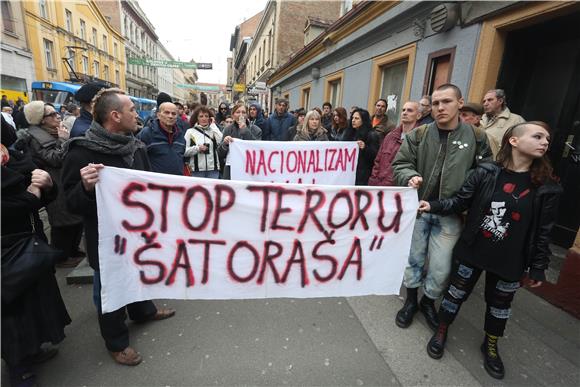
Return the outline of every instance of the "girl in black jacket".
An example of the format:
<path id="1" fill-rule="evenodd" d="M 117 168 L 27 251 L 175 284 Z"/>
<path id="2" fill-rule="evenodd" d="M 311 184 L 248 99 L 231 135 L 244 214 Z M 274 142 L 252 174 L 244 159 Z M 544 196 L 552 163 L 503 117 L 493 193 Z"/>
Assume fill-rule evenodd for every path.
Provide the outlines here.
<path id="1" fill-rule="evenodd" d="M 349 141 L 348 137 L 352 135 L 352 139 L 356 141 L 359 147 L 359 152 L 355 185 L 368 185 L 368 181 L 370 177 L 375 158 L 378 152 L 380 145 L 380 135 L 372 128 L 369 112 L 363 109 L 356 109 L 351 116 L 349 128 L 346 131 L 343 141 Z"/>
<path id="2" fill-rule="evenodd" d="M 460 213 L 469 209 L 464 230 L 454 249 L 450 281 L 439 309 L 439 327 L 427 345 L 428 355 L 437 360 L 443 356 L 448 327 L 454 320 L 462 304 L 472 291 L 482 271 L 486 270 L 485 299 L 487 305 L 485 319 L 485 338 L 481 348 L 484 355 L 484 367 L 493 378 L 502 379 L 506 373 L 498 352 L 497 343 L 498 337 L 502 336 L 511 311 L 511 303 L 525 271 L 528 271 L 530 288 L 540 286 L 545 279 L 544 273 L 549 261 L 549 234 L 554 223 L 558 198 L 562 190 L 553 177 L 552 170 L 546 153 L 550 139 L 550 128 L 544 122 L 534 121 L 512 126 L 504 135 L 496 164 L 481 164 L 468 178 L 458 193 L 452 198 L 428 202 L 420 201 L 419 211 L 443 214 Z"/>

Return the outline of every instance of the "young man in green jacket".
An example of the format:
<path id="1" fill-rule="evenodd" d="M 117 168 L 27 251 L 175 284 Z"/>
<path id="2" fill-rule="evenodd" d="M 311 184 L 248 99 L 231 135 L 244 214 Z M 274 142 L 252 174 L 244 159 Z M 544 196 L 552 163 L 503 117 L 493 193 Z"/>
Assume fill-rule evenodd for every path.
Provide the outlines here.
<path id="1" fill-rule="evenodd" d="M 406 136 L 393 163 L 395 183 L 400 186 L 409 186 L 418 189 L 419 199 L 424 200 L 444 199 L 453 196 L 462 185 L 468 174 L 478 163 L 491 160 L 492 153 L 485 132 L 459 120 L 459 112 L 464 103 L 460 89 L 453 84 L 445 84 L 438 87 L 432 94 L 433 123 L 417 127 Z M 419 214 L 414 227 L 408 265 L 405 271 L 404 284 L 407 290 L 407 297 L 403 308 L 397 313 L 396 324 L 402 328 L 407 328 L 412 322 L 414 314 L 420 309 L 424 315 L 429 326 L 434 330 L 439 325 L 434 303 L 444 289 L 450 272 L 452 251 L 461 231 L 462 226 L 460 218 L 455 215 L 445 217 L 427 213 Z M 418 287 L 423 287 L 424 295 L 418 304 L 417 297 Z M 428 270 L 424 271 L 427 255 L 429 259 Z"/>

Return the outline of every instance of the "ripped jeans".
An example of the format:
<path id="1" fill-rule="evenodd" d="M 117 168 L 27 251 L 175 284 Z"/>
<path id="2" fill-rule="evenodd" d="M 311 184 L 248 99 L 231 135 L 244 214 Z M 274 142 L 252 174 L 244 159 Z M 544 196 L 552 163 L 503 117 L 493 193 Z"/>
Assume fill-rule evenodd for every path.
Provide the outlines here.
<path id="1" fill-rule="evenodd" d="M 502 279 L 495 274 L 486 271 L 485 286 L 485 292 L 486 310 L 484 330 L 490 335 L 499 336 L 503 336 L 507 321 L 511 314 L 511 306 L 515 293 L 520 286 L 519 281 L 507 281 Z M 483 270 L 471 266 L 465 263 L 455 260 L 453 264 L 449 285 L 445 293 L 439 309 L 439 321 L 448 325 L 452 323 L 457 315 L 463 302 L 465 302 L 471 293 Z"/>

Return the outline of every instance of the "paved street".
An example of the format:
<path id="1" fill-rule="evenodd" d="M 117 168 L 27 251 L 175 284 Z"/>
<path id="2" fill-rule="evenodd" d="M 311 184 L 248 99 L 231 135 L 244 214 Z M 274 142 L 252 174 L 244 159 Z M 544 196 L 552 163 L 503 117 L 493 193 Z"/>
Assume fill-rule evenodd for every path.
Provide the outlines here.
<path id="1" fill-rule="evenodd" d="M 67 336 L 56 358 L 38 368 L 39 381 L 44 386 L 117 386 L 296 385 L 360 386 L 367 385 L 482 385 L 571 386 L 580 384 L 580 324 L 577 320 L 525 290 L 518 293 L 506 338 L 500 341 L 500 350 L 507 369 L 506 380 L 499 382 L 489 377 L 483 369 L 479 347 L 482 337 L 483 314 L 482 281 L 465 306 L 451 331 L 447 352 L 441 361 L 431 360 L 426 353 L 425 346 L 431 334 L 421 315 L 407 331 L 394 325 L 394 316 L 403 303 L 399 297 L 367 297 L 296 300 L 286 299 L 236 301 L 158 301 L 159 305 L 175 307 L 178 314 L 170 320 L 144 325 L 130 325 L 132 345 L 143 354 L 145 360 L 140 366 L 133 368 L 116 365 L 109 356 L 100 337 L 91 296 L 92 285 L 66 285 L 65 276 L 71 269 L 58 269 L 59 284 L 73 321 L 66 330 Z M 6 370 L 3 366 L 2 386 L 8 386 Z"/>

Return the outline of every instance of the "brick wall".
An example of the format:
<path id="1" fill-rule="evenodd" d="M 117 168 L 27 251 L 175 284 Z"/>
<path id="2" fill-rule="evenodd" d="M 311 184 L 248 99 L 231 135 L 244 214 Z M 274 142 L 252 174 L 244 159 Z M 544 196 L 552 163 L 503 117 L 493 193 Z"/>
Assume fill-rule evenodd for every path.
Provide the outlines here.
<path id="1" fill-rule="evenodd" d="M 121 9 L 119 0 L 94 0 L 100 10 L 103 14 L 109 21 L 112 27 L 118 32 L 122 34 L 121 21 Z"/>
<path id="2" fill-rule="evenodd" d="M 245 37 L 251 37 L 253 36 L 260 21 L 263 13 L 263 11 L 262 11 L 243 22 L 240 26 L 240 39 L 243 39 Z"/>
<path id="3" fill-rule="evenodd" d="M 304 47 L 304 30 L 308 16 L 313 16 L 331 21 L 335 21 L 339 18 L 341 2 L 337 1 L 290 1 L 286 0 L 280 2 L 277 31 L 277 62 L 275 66 L 283 64 L 289 59 L 291 54 L 296 52 Z"/>

